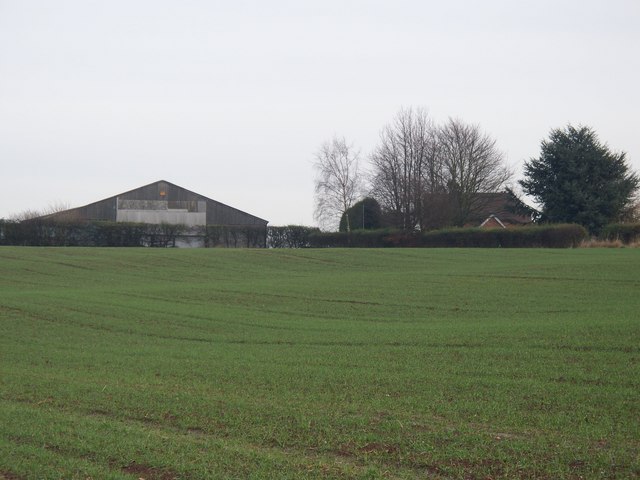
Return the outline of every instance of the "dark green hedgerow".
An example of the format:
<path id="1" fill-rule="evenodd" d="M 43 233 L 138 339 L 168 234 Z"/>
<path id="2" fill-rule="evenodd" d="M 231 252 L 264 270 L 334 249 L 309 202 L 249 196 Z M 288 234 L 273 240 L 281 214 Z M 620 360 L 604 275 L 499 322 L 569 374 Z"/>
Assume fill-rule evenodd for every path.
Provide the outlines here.
<path id="1" fill-rule="evenodd" d="M 46 219 L 32 219 L 19 222 L 9 221 L 1 221 L 0 226 L 0 243 L 6 245 L 31 246 L 114 246 L 121 247 L 144 246 L 160 246 L 164 247 L 174 245 L 176 237 L 184 231 L 184 226 L 163 224 L 155 225 L 120 222 L 99 222 L 57 221 Z"/>
<path id="2" fill-rule="evenodd" d="M 477 247 L 481 248 L 512 247 L 535 247 L 568 248 L 577 246 L 588 234 L 582 226 L 572 225 L 549 225 L 503 229 L 454 228 L 421 233 L 389 229 L 369 230 L 355 230 L 351 232 L 321 232 L 316 228 L 299 226 L 267 227 L 267 246 L 272 248 L 343 247 L 377 248 L 386 247 Z M 185 227 L 178 225 L 156 225 L 109 222 L 58 222 L 37 219 L 23 222 L 0 221 L 0 244 L 30 246 L 175 246 L 176 238 L 185 233 Z M 202 232 L 206 246 L 249 247 L 265 247 L 265 229 L 251 226 L 207 226 Z M 605 230 L 610 239 L 619 239 L 627 243 L 638 240 L 639 225 L 612 225 Z"/>
<path id="3" fill-rule="evenodd" d="M 332 247 L 431 247 L 494 248 L 503 247 L 507 248 L 528 247 L 567 248 L 576 247 L 587 235 L 586 229 L 578 225 L 552 225 L 503 229 L 455 228 L 433 231 L 424 233 L 414 232 L 405 232 L 394 230 L 382 230 L 343 232 L 319 232 L 310 236 L 310 246 L 319 248 Z"/>
<path id="4" fill-rule="evenodd" d="M 204 238 L 204 243 L 206 247 L 220 247 L 235 248 L 239 247 L 262 248 L 266 247 L 266 231 L 265 227 L 257 225 L 208 225 L 204 227 L 195 228 L 193 233 L 202 235 Z"/>
<path id="5" fill-rule="evenodd" d="M 625 244 L 628 244 L 640 241 L 640 223 L 631 223 L 625 224 L 619 223 L 617 224 L 609 224 L 604 227 L 600 234 L 600 239 L 611 241 L 619 240 Z"/>
<path id="6" fill-rule="evenodd" d="M 350 232 L 315 232 L 310 237 L 310 246 L 315 248 L 338 247 L 351 247 L 372 248 L 401 246 L 407 245 L 395 245 L 393 238 L 396 236 L 400 236 L 404 235 L 401 231 L 388 229 L 381 229 L 377 230 L 354 230 Z"/>
<path id="7" fill-rule="evenodd" d="M 289 225 L 285 226 L 269 226 L 267 229 L 267 246 L 270 248 L 303 248 L 311 246 L 310 241 L 311 236 L 320 232 L 319 228 L 297 225 Z"/>
<path id="8" fill-rule="evenodd" d="M 561 225 L 548 225 L 503 229 L 499 228 L 493 229 L 482 229 L 478 228 L 441 230 L 427 233 L 422 236 L 422 246 L 433 247 L 481 247 L 490 248 L 501 247 L 508 248 L 529 247 L 564 248 L 576 247 L 587 235 L 586 230 L 581 226 L 573 224 L 563 224 Z"/>
<path id="9" fill-rule="evenodd" d="M 265 230 L 264 226 L 244 225 L 235 225 L 229 226 L 209 225 L 205 227 L 189 228 L 183 225 L 166 224 L 147 224 L 122 222 L 84 221 L 56 221 L 44 218 L 39 218 L 19 222 L 0 220 L 0 245 L 31 246 L 86 246 L 109 247 L 135 247 L 139 246 L 166 247 L 176 246 L 176 241 L 183 236 L 190 237 L 201 237 L 206 247 L 265 247 Z"/>

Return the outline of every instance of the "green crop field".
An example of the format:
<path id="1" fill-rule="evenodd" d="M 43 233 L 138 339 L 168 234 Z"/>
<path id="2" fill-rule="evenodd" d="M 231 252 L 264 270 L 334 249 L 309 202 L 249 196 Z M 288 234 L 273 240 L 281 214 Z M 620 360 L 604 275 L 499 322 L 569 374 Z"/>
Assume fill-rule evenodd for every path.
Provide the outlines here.
<path id="1" fill-rule="evenodd" d="M 0 479 L 63 479 L 390 478 L 477 479 L 636 478 L 640 476 L 640 249 L 517 250 L 483 249 L 282 250 L 5 248 L 0 249 Z"/>

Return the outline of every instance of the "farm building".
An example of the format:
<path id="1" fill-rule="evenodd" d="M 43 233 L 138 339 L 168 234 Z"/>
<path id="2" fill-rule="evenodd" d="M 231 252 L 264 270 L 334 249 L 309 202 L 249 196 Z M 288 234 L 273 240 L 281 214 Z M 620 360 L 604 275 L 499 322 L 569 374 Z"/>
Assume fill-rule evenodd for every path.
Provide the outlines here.
<path id="1" fill-rule="evenodd" d="M 500 228 L 504 228 L 528 225 L 532 223 L 532 215 L 519 209 L 517 198 L 506 192 L 491 192 L 489 193 L 477 193 L 471 197 L 463 227 Z M 424 227 L 428 229 L 435 229 L 455 224 L 458 211 L 455 198 L 451 194 L 445 193 L 441 194 L 425 194 L 423 207 L 424 213 Z"/>
<path id="2" fill-rule="evenodd" d="M 164 180 L 161 180 L 87 205 L 55 213 L 46 217 L 51 220 L 82 222 L 122 222 L 153 225 L 180 226 L 180 232 L 174 240 L 175 246 L 213 246 L 262 247 L 266 246 L 266 233 L 268 221 L 194 192 Z"/>
<path id="3" fill-rule="evenodd" d="M 503 228 L 529 225 L 533 222 L 531 215 L 518 211 L 516 199 L 506 192 L 488 193 L 477 194 L 478 202 L 472 219 L 467 226 L 478 226 L 482 228 Z"/>

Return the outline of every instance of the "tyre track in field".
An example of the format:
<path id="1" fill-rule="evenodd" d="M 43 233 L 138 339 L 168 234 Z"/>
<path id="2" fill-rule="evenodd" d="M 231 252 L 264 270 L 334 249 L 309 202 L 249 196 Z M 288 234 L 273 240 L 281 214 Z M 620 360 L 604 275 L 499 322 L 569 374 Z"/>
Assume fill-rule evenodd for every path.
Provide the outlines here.
<path id="1" fill-rule="evenodd" d="M 191 446 L 194 453 L 204 448 L 208 450 L 213 446 L 225 451 L 247 457 L 257 456 L 267 458 L 277 457 L 281 462 L 292 461 L 293 465 L 302 471 L 313 473 L 311 469 L 315 468 L 333 476 L 329 478 L 359 478 L 371 468 L 364 458 L 359 459 L 354 456 L 345 456 L 338 450 L 319 453 L 315 447 L 300 448 L 263 445 L 236 437 L 222 436 L 198 427 L 182 427 L 158 420 L 131 415 L 116 415 L 105 411 L 73 410 L 63 405 L 46 402 L 46 408 L 66 417 L 71 416 L 78 423 L 83 421 L 102 424 L 106 421 L 114 424 L 116 430 L 125 432 L 133 428 L 140 433 L 145 433 L 159 439 L 172 438 L 181 445 Z M 78 448 L 57 443 L 48 443 L 36 438 L 16 434 L 7 438 L 16 444 L 45 449 L 64 458 L 70 457 L 97 466 L 114 470 L 126 471 L 127 466 L 132 464 L 131 459 L 117 459 L 106 456 L 99 452 L 83 452 L 87 447 Z M 383 464 L 396 470 L 399 474 L 393 474 L 388 469 L 384 478 L 394 479 L 407 478 L 402 472 L 408 473 L 414 469 L 399 467 L 393 458 L 384 459 Z M 41 410 L 43 404 L 26 399 L 2 399 L 2 401 Z M 199 477 L 189 473 L 160 467 L 157 472 L 171 474 L 173 478 L 195 479 Z M 317 478 L 323 478 L 322 473 L 316 472 Z"/>

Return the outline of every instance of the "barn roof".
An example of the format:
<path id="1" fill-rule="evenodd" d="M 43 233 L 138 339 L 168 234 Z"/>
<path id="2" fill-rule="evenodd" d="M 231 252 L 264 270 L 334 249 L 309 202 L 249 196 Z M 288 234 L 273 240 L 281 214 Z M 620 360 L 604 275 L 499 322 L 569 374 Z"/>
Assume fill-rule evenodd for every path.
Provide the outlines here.
<path id="1" fill-rule="evenodd" d="M 531 214 L 524 214 L 518 206 L 517 198 L 508 192 L 481 192 L 473 195 L 470 199 L 470 208 L 464 226 L 478 226 L 482 224 L 489 218 L 498 218 L 503 225 L 526 225 L 532 222 Z M 456 199 L 451 193 L 431 193 L 425 195 L 423 209 L 424 222 L 423 226 L 428 229 L 440 228 L 447 225 L 451 225 L 455 216 Z"/>
<path id="2" fill-rule="evenodd" d="M 195 212 L 200 208 L 198 202 L 206 202 L 206 224 L 215 225 L 251 225 L 268 224 L 266 220 L 187 189 L 165 180 L 158 181 L 79 207 L 56 213 L 48 217 L 57 217 L 76 218 L 86 220 L 99 220 L 116 221 L 117 212 L 124 202 L 141 206 L 136 208 L 144 208 L 145 202 L 163 201 Z"/>
<path id="3" fill-rule="evenodd" d="M 485 220 L 492 216 L 498 218 L 503 223 L 518 225 L 524 225 L 532 223 L 532 217 L 518 212 L 516 206 L 514 199 L 508 192 L 493 192 L 491 193 L 480 193 L 476 194 L 476 202 L 472 217 L 472 220 L 476 222 Z"/>

